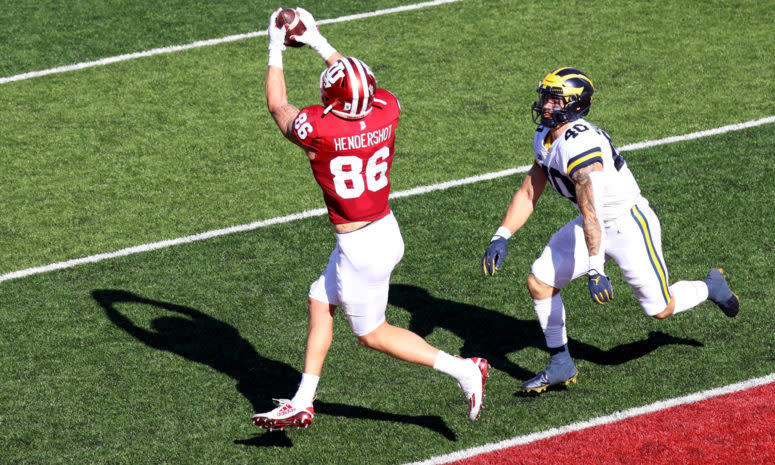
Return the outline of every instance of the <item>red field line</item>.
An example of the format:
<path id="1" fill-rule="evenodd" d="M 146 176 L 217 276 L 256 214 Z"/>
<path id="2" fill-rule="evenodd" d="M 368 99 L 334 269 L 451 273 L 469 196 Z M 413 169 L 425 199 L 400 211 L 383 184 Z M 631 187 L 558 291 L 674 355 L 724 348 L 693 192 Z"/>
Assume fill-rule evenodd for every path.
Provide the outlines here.
<path id="1" fill-rule="evenodd" d="M 611 423 L 563 434 L 526 444 L 485 453 L 451 463 L 457 465 L 502 465 L 603 464 L 696 465 L 775 464 L 775 383 L 760 386 Z"/>

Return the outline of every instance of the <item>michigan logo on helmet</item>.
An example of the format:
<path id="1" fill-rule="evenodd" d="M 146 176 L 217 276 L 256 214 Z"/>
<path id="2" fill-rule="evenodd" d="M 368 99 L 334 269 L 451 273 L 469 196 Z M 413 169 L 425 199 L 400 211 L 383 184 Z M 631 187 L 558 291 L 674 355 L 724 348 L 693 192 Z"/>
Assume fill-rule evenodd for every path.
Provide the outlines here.
<path id="1" fill-rule="evenodd" d="M 588 114 L 594 92 L 594 86 L 590 78 L 585 73 L 575 68 L 563 67 L 550 72 L 539 84 L 537 91 L 539 96 L 537 101 L 533 103 L 531 108 L 534 122 L 547 127 L 555 127 L 567 122 L 574 121 Z M 546 101 L 549 96 L 564 101 L 564 108 L 546 108 Z"/>
<path id="2" fill-rule="evenodd" d="M 320 99 L 325 108 L 324 115 L 330 111 L 341 118 L 350 119 L 359 119 L 368 115 L 372 107 L 376 85 L 376 80 L 373 73 L 369 67 L 359 59 L 352 57 L 342 57 L 322 72 L 320 79 Z"/>

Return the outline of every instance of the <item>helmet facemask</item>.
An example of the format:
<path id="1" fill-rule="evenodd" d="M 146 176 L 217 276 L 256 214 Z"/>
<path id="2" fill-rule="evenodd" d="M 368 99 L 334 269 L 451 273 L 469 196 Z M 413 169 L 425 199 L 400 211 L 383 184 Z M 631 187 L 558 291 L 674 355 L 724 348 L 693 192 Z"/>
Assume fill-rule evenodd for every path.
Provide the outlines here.
<path id="1" fill-rule="evenodd" d="M 571 107 L 571 102 L 576 99 L 572 97 L 562 95 L 562 91 L 558 92 L 553 92 L 550 90 L 542 89 L 540 85 L 538 90 L 539 96 L 536 102 L 534 102 L 531 108 L 533 115 L 533 119 L 534 123 L 542 125 L 546 127 L 555 127 L 570 121 L 568 114 Z M 563 108 L 547 108 L 547 102 L 550 97 L 564 102 Z"/>

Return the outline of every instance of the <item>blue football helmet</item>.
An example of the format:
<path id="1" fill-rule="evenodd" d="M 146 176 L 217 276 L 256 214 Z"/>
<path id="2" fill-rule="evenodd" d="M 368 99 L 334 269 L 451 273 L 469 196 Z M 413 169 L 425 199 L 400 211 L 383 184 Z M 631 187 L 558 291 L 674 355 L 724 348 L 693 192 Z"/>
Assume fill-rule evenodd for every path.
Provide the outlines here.
<path id="1" fill-rule="evenodd" d="M 531 107 L 534 123 L 548 127 L 554 127 L 583 117 L 589 113 L 594 91 L 594 86 L 590 78 L 585 73 L 575 68 L 563 67 L 555 70 L 548 74 L 539 84 L 537 91 L 539 95 L 538 99 Z M 563 100 L 565 104 L 564 108 L 548 110 L 544 106 L 548 97 L 552 97 Z"/>

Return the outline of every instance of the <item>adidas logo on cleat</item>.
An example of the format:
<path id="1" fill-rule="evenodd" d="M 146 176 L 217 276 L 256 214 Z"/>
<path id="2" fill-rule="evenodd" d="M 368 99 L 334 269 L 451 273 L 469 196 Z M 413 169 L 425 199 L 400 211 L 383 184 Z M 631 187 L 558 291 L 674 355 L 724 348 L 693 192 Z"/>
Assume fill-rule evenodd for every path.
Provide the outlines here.
<path id="1" fill-rule="evenodd" d="M 274 399 L 280 406 L 269 412 L 254 415 L 252 419 L 253 423 L 257 426 L 272 431 L 279 431 L 288 428 L 307 428 L 312 424 L 314 417 L 314 408 L 310 406 L 305 409 L 299 409 L 295 407 L 286 399 Z"/>

